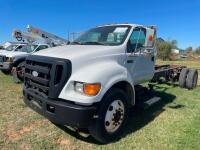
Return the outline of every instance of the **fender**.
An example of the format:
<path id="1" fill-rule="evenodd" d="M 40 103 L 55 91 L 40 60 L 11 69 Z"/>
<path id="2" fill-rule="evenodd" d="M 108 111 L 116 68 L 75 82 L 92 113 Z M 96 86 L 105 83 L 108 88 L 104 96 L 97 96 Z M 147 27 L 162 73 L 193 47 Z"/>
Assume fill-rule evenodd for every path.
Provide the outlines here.
<path id="1" fill-rule="evenodd" d="M 129 73 L 128 73 L 126 68 L 120 64 L 113 60 L 107 60 L 105 61 L 99 61 L 99 62 L 82 67 L 77 71 L 73 73 L 68 82 L 63 89 L 60 94 L 59 97 L 60 98 L 72 101 L 83 104 L 90 104 L 98 102 L 100 102 L 103 97 L 108 90 L 115 84 L 121 81 L 125 81 L 129 83 L 132 87 L 134 93 L 134 87 L 133 82 Z M 101 89 L 99 93 L 95 96 L 88 96 L 84 95 L 81 93 L 76 92 L 72 89 L 74 81 L 77 81 L 89 83 L 100 83 L 101 85 Z"/>
<path id="2" fill-rule="evenodd" d="M 27 54 L 26 55 L 22 55 L 16 56 L 13 58 L 13 67 L 17 67 L 18 64 L 26 60 L 26 57 L 30 55 Z"/>

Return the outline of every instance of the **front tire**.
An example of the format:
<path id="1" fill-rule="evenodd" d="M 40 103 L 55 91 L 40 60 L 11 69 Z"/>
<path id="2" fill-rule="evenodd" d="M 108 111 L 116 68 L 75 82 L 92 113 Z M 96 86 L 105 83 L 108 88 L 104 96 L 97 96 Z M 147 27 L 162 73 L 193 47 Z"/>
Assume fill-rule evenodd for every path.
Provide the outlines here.
<path id="1" fill-rule="evenodd" d="M 97 113 L 98 117 L 92 124 L 89 128 L 89 131 L 92 136 L 93 137 L 98 141 L 102 143 L 107 143 L 112 141 L 116 139 L 120 136 L 127 121 L 128 117 L 128 98 L 126 93 L 122 90 L 117 88 L 113 88 L 105 95 L 100 105 Z"/>
<path id="2" fill-rule="evenodd" d="M 17 83 L 23 82 L 24 80 L 25 65 L 25 61 L 24 61 L 22 62 L 21 62 L 17 65 L 16 70 L 16 71 L 12 73 L 13 79 L 14 82 Z"/>

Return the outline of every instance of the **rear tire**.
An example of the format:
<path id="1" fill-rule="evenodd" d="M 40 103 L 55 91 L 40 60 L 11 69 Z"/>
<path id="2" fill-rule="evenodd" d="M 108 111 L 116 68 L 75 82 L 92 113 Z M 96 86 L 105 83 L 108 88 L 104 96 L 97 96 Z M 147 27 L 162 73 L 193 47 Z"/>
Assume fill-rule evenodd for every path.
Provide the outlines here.
<path id="1" fill-rule="evenodd" d="M 190 69 L 188 75 L 187 74 L 186 84 L 186 88 L 190 89 L 194 89 L 197 85 L 198 79 L 198 71 L 195 69 Z"/>
<path id="2" fill-rule="evenodd" d="M 93 137 L 98 141 L 102 143 L 107 143 L 112 141 L 116 139 L 120 136 L 127 121 L 128 117 L 128 98 L 126 93 L 122 90 L 117 88 L 113 88 L 105 95 L 100 105 L 97 113 L 98 117 L 92 124 L 89 128 L 89 131 L 92 137 Z"/>
<path id="3" fill-rule="evenodd" d="M 186 88 L 186 80 L 189 70 L 188 68 L 183 68 L 181 71 L 179 78 L 179 86 L 182 88 Z"/>

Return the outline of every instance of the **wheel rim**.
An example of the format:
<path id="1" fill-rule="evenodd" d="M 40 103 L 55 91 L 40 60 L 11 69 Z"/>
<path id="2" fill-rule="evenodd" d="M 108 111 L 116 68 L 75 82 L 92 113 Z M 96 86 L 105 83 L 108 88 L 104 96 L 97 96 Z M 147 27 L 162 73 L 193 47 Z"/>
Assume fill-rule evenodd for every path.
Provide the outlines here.
<path id="1" fill-rule="evenodd" d="M 120 100 L 114 100 L 109 106 L 106 113 L 105 118 L 105 128 L 108 133 L 112 133 L 116 131 L 121 126 L 124 119 L 124 114 L 125 108 L 123 102 Z"/>

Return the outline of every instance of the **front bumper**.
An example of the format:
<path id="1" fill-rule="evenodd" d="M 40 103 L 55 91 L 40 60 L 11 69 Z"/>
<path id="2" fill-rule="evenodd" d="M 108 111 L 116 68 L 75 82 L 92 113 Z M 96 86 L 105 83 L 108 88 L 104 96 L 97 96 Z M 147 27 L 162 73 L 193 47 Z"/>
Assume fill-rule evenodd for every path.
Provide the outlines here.
<path id="1" fill-rule="evenodd" d="M 11 71 L 13 64 L 14 63 L 6 62 L 2 62 L 4 63 L 0 62 L 0 70 Z"/>
<path id="2" fill-rule="evenodd" d="M 64 125 L 69 125 L 73 127 L 86 128 L 88 127 L 95 118 L 94 118 L 97 109 L 96 106 L 82 106 L 66 101 L 58 99 L 54 100 L 42 97 L 29 90 L 24 87 L 23 91 L 24 97 L 24 102 L 31 108 L 35 111 L 44 116 L 51 121 L 57 124 Z"/>

